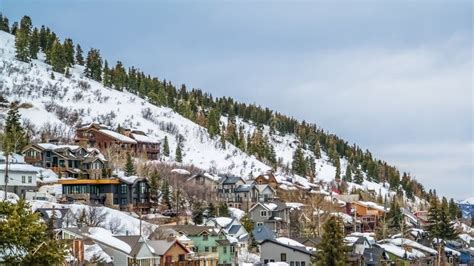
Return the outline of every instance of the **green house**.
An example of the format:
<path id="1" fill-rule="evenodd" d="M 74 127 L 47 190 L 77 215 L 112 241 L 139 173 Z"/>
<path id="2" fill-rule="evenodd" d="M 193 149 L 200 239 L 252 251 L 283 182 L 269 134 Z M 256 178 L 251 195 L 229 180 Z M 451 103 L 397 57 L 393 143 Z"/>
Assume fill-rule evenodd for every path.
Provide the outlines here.
<path id="1" fill-rule="evenodd" d="M 195 256 L 205 260 L 213 261 L 217 260 L 219 266 L 223 266 L 232 265 L 236 260 L 235 246 L 227 239 L 227 237 L 223 231 L 215 228 L 207 226 L 185 225 L 180 225 L 166 226 L 161 226 L 161 229 L 170 229 L 181 235 L 184 235 L 191 240 L 188 247 L 192 249 L 195 253 Z"/>

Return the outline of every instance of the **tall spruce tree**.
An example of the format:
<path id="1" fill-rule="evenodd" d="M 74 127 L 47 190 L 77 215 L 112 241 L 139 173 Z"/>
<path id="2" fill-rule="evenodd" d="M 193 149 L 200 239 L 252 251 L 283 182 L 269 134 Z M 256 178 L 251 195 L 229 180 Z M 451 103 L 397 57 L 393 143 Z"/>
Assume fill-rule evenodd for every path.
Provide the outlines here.
<path id="1" fill-rule="evenodd" d="M 335 216 L 330 216 L 323 226 L 324 232 L 322 236 L 321 243 L 317 246 L 318 250 L 316 254 L 316 265 L 327 266 L 334 266 L 345 265 L 346 259 L 345 250 L 346 246 L 344 242 L 344 236 L 342 230 L 342 221 Z"/>
<path id="2" fill-rule="evenodd" d="M 319 141 L 317 141 L 314 148 L 314 154 L 316 159 L 320 159 L 321 157 L 321 147 Z"/>
<path id="3" fill-rule="evenodd" d="M 20 119 L 21 121 L 21 116 L 18 110 L 18 103 L 14 102 L 10 104 L 9 108 L 5 122 L 5 128 L 4 132 L 8 142 L 11 145 L 10 150 L 13 153 L 20 153 L 27 144 L 28 142 L 28 138 L 24 129 L 21 124 Z"/>
<path id="4" fill-rule="evenodd" d="M 166 208 L 172 210 L 172 206 L 171 202 L 172 202 L 170 190 L 169 184 L 167 180 L 163 180 L 161 188 L 162 202 L 163 203 L 168 207 Z"/>
<path id="5" fill-rule="evenodd" d="M 358 184 L 362 184 L 364 179 L 363 180 L 363 175 L 360 169 L 356 168 L 354 178 L 353 176 L 353 181 Z"/>
<path id="6" fill-rule="evenodd" d="M 436 240 L 435 242 L 438 248 L 438 254 L 442 254 L 441 249 L 442 251 L 443 245 L 443 241 L 455 239 L 459 233 L 455 229 L 453 224 L 450 220 L 448 216 L 447 211 L 444 210 L 436 197 L 434 197 L 431 202 L 428 214 L 428 224 L 426 228 L 428 234 L 432 240 Z M 438 265 L 441 265 L 441 256 L 438 256 Z"/>
<path id="7" fill-rule="evenodd" d="M 165 136 L 163 146 L 163 154 L 164 156 L 168 157 L 170 156 L 170 152 L 168 140 L 167 136 Z"/>
<path id="8" fill-rule="evenodd" d="M 86 60 L 86 66 L 84 70 L 84 72 L 85 76 L 94 80 L 98 81 L 102 81 L 102 59 L 99 50 L 92 48 L 91 49 L 88 53 Z"/>
<path id="9" fill-rule="evenodd" d="M 21 61 L 26 62 L 30 62 L 31 58 L 29 44 L 30 46 L 30 39 L 32 23 L 30 18 L 28 16 L 24 16 L 21 20 L 20 24 L 20 28 L 17 30 L 16 29 L 15 38 L 16 58 Z"/>
<path id="10" fill-rule="evenodd" d="M 8 18 L 4 16 L 0 13 L 0 29 L 1 31 L 10 32 L 9 23 L 9 22 Z"/>
<path id="11" fill-rule="evenodd" d="M 64 53 L 64 60 L 67 65 L 68 66 L 70 67 L 74 65 L 75 63 L 75 56 L 74 45 L 72 39 L 68 38 L 67 37 L 64 41 L 63 45 L 62 45 Z"/>
<path id="12" fill-rule="evenodd" d="M 50 63 L 52 66 L 53 71 L 61 73 L 64 73 L 67 65 L 67 63 L 65 59 L 65 56 L 63 47 L 59 41 L 55 41 L 49 53 Z"/>
<path id="13" fill-rule="evenodd" d="M 20 199 L 17 203 L 13 203 L 5 201 L 0 201 L 0 215 L 3 219 L 0 219 L 0 255 L 6 265 L 57 265 L 65 263 L 66 253 L 65 245 L 54 238 L 48 236 L 47 224 L 41 221 L 39 214 L 32 211 L 31 207 L 24 199 Z"/>
<path id="14" fill-rule="evenodd" d="M 37 59 L 37 55 L 40 49 L 40 37 L 39 32 L 37 28 L 34 28 L 33 32 L 32 32 L 29 44 L 29 48 L 30 56 L 32 59 Z"/>
<path id="15" fill-rule="evenodd" d="M 347 182 L 352 182 L 352 172 L 351 168 L 352 168 L 350 164 L 348 163 L 346 167 L 345 176 L 344 174 L 343 180 Z"/>
<path id="16" fill-rule="evenodd" d="M 181 149 L 182 144 L 180 143 L 178 143 L 176 148 L 175 155 L 175 160 L 178 162 L 182 162 L 182 147 Z"/>
<path id="17" fill-rule="evenodd" d="M 397 232 L 400 230 L 402 221 L 403 221 L 403 215 L 400 209 L 400 207 L 397 199 L 395 195 L 390 203 L 390 207 L 389 211 L 386 216 L 387 225 L 388 229 L 392 232 Z"/>
<path id="18" fill-rule="evenodd" d="M 192 205 L 192 219 L 194 224 L 199 225 L 203 223 L 203 207 L 201 202 L 199 201 L 194 201 Z"/>
<path id="19" fill-rule="evenodd" d="M 297 174 L 304 177 L 306 175 L 307 169 L 306 161 L 302 150 L 301 146 L 298 146 L 293 155 L 292 169 L 293 173 Z"/>
<path id="20" fill-rule="evenodd" d="M 131 155 L 128 151 L 126 157 L 126 162 L 124 170 L 125 176 L 132 176 L 136 174 L 135 168 L 133 162 Z"/>
<path id="21" fill-rule="evenodd" d="M 80 45 L 78 43 L 76 46 L 76 51 L 75 58 L 76 64 L 81 65 L 82 65 L 83 67 L 84 63 L 83 51 Z"/>

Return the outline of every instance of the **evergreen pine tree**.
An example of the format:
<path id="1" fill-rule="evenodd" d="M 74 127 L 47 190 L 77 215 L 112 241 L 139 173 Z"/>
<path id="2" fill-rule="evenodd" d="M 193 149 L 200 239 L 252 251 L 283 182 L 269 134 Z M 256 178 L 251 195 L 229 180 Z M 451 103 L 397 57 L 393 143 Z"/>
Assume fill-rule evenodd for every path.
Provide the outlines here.
<path id="1" fill-rule="evenodd" d="M 78 44 L 77 43 L 75 51 L 76 50 L 75 58 L 76 64 L 81 65 L 83 66 L 84 64 L 83 51 L 80 45 Z"/>
<path id="2" fill-rule="evenodd" d="M 224 202 L 220 202 L 218 206 L 219 212 L 219 216 L 222 217 L 229 217 L 230 215 L 230 214 L 227 204 Z"/>
<path id="3" fill-rule="evenodd" d="M 394 196 L 390 204 L 390 209 L 386 216 L 387 225 L 388 229 L 392 232 L 396 232 L 400 230 L 402 221 L 403 221 L 403 215 L 401 211 L 399 206 L 398 201 L 395 196 Z"/>
<path id="4" fill-rule="evenodd" d="M 18 110 L 18 103 L 14 102 L 10 104 L 5 121 L 5 136 L 8 140 L 11 145 L 11 153 L 20 153 L 27 144 L 28 143 L 28 139 L 25 131 L 21 124 L 20 119 L 21 121 L 21 116 Z"/>
<path id="5" fill-rule="evenodd" d="M 163 150 L 163 155 L 167 157 L 169 157 L 170 153 L 168 139 L 166 135 L 164 139 Z"/>
<path id="6" fill-rule="evenodd" d="M 357 168 L 355 172 L 355 174 L 353 180 L 355 183 L 359 184 L 359 185 L 363 183 L 363 176 L 361 170 Z"/>
<path id="7" fill-rule="evenodd" d="M 317 141 L 315 145 L 314 151 L 314 155 L 316 159 L 320 159 L 321 157 L 321 147 L 319 141 Z"/>
<path id="8" fill-rule="evenodd" d="M 182 150 L 181 145 L 182 144 L 178 143 L 176 148 L 175 155 L 175 160 L 178 162 L 182 162 Z"/>
<path id="9" fill-rule="evenodd" d="M 51 72 L 50 77 L 53 81 L 55 78 L 54 72 Z"/>
<path id="10" fill-rule="evenodd" d="M 152 172 L 150 176 L 150 188 L 151 198 L 155 201 L 158 195 L 159 187 L 159 175 L 157 171 L 156 170 Z"/>
<path id="11" fill-rule="evenodd" d="M 213 203 L 211 201 L 208 205 L 207 209 L 208 211 L 207 215 L 209 216 L 207 217 L 215 217 L 216 215 L 216 209 Z"/>
<path id="12" fill-rule="evenodd" d="M 30 62 L 31 58 L 30 53 L 30 49 L 29 44 L 30 46 L 31 24 L 32 26 L 31 19 L 27 16 L 25 16 L 21 19 L 20 28 L 16 31 L 15 38 L 16 58 L 21 61 L 26 62 Z"/>
<path id="13" fill-rule="evenodd" d="M 111 87 L 112 85 L 112 81 L 111 70 L 109 68 L 107 60 L 106 59 L 104 63 L 103 76 L 103 85 L 106 87 Z"/>
<path id="14" fill-rule="evenodd" d="M 443 245 L 443 241 L 455 239 L 458 234 L 455 229 L 448 216 L 447 211 L 443 210 L 442 206 L 439 203 L 437 198 L 433 196 L 428 213 L 428 220 L 429 222 L 426 228 L 428 234 L 432 240 L 437 239 L 436 244 L 438 248 L 438 254 L 442 254 L 441 249 L 442 251 Z M 438 256 L 438 265 L 441 265 L 441 256 Z"/>
<path id="15" fill-rule="evenodd" d="M 9 23 L 9 21 L 7 17 L 2 16 L 2 14 L 0 14 L 0 29 L 1 31 L 10 32 Z"/>
<path id="16" fill-rule="evenodd" d="M 34 28 L 34 29 L 31 35 L 29 46 L 30 57 L 33 59 L 37 59 L 37 55 L 40 49 L 40 37 L 39 32 L 37 28 Z"/>
<path id="17" fill-rule="evenodd" d="M 0 201 L 0 215 L 2 218 L 0 222 L 0 255 L 2 255 L 2 262 L 8 265 L 58 265 L 65 262 L 66 254 L 66 250 L 64 244 L 54 238 L 49 238 L 47 224 L 41 221 L 39 214 L 32 211 L 31 207 L 24 199 L 20 199 L 17 203 L 13 203 L 6 201 Z M 3 252 L 5 251 L 14 251 L 12 252 Z"/>
<path id="18" fill-rule="evenodd" d="M 61 44 L 57 41 L 55 41 L 52 46 L 51 51 L 47 54 L 49 54 L 50 63 L 52 66 L 53 71 L 61 73 L 64 73 L 67 64 L 65 60 L 64 50 Z"/>
<path id="19" fill-rule="evenodd" d="M 453 198 L 451 198 L 449 202 L 449 218 L 452 220 L 456 219 L 458 217 L 459 209 L 458 205 L 454 202 Z"/>
<path id="20" fill-rule="evenodd" d="M 18 22 L 14 22 L 12 25 L 11 30 L 10 29 L 11 34 L 16 36 L 16 34 L 18 30 Z"/>
<path id="21" fill-rule="evenodd" d="M 75 64 L 75 56 L 74 45 L 72 39 L 68 38 L 66 40 L 65 38 L 63 45 L 62 45 L 64 53 L 64 60 L 67 66 L 71 67 L 72 66 Z"/>
<path id="22" fill-rule="evenodd" d="M 102 59 L 99 50 L 92 48 L 91 49 L 88 53 L 86 60 L 86 65 L 84 71 L 85 76 L 94 80 L 101 82 L 102 80 Z"/>
<path id="23" fill-rule="evenodd" d="M 341 178 L 340 160 L 339 157 L 337 157 L 335 163 L 336 170 L 335 174 L 335 178 L 336 180 L 340 180 Z"/>
<path id="24" fill-rule="evenodd" d="M 212 138 L 218 134 L 219 134 L 220 128 L 219 123 L 220 117 L 220 113 L 218 109 L 216 107 L 209 112 L 208 119 L 208 123 L 207 128 L 209 133 Z"/>
<path id="25" fill-rule="evenodd" d="M 330 216 L 323 226 L 324 232 L 322 236 L 321 242 L 318 246 L 318 251 L 316 255 L 316 265 L 327 266 L 334 266 L 345 265 L 346 258 L 345 251 L 346 246 L 344 242 L 344 236 L 342 230 L 342 221 L 335 216 Z"/>
<path id="26" fill-rule="evenodd" d="M 242 217 L 240 221 L 242 225 L 245 229 L 249 233 L 253 231 L 254 227 L 254 223 L 248 214 L 249 213 L 245 213 Z"/>
<path id="27" fill-rule="evenodd" d="M 125 176 L 132 176 L 136 174 L 135 169 L 131 155 L 128 151 L 126 157 L 126 164 L 124 170 L 124 172 Z"/>
<path id="28" fill-rule="evenodd" d="M 344 174 L 343 180 L 347 182 L 352 182 L 352 174 L 351 165 L 348 163 L 346 167 L 345 176 Z"/>
<path id="29" fill-rule="evenodd" d="M 169 185 L 167 180 L 163 180 L 161 188 L 162 196 L 162 201 L 167 207 L 170 211 L 172 209 L 172 205 L 171 203 L 172 201 L 170 197 L 171 196 L 170 189 Z"/>
<path id="30" fill-rule="evenodd" d="M 304 177 L 306 175 L 307 169 L 306 162 L 301 146 L 298 146 L 294 153 L 293 158 L 292 166 L 292 170 L 294 173 Z"/>
<path id="31" fill-rule="evenodd" d="M 199 225 L 203 223 L 203 210 L 202 203 L 199 201 L 195 201 L 192 206 L 192 219 L 194 224 Z"/>
<path id="32" fill-rule="evenodd" d="M 220 136 L 220 140 L 221 148 L 225 150 L 226 148 L 226 141 L 224 135 L 224 133 L 221 133 Z"/>

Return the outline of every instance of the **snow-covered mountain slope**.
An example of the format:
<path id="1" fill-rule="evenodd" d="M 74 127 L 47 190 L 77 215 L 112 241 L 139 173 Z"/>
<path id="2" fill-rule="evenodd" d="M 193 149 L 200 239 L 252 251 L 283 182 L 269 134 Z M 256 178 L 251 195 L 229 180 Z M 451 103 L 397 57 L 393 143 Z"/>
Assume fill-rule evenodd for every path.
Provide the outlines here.
<path id="1" fill-rule="evenodd" d="M 76 65 L 69 70 L 70 77 L 54 72 L 54 80 L 50 65 L 44 63 L 44 54 L 39 53 L 39 59 L 26 63 L 18 61 L 15 57 L 14 36 L 0 30 L 0 93 L 9 101 L 18 101 L 23 104 L 20 113 L 38 139 L 40 131 L 50 130 L 70 139 L 74 136 L 75 128 L 79 123 L 98 122 L 105 124 L 113 129 L 119 126 L 138 129 L 159 140 L 167 136 L 171 154 L 169 158 L 161 158 L 165 161 L 174 162 L 174 154 L 180 135 L 183 139 L 183 165 L 193 165 L 214 174 L 230 174 L 239 175 L 245 178 L 259 175 L 272 168 L 229 143 L 223 148 L 218 138 L 211 138 L 206 129 L 168 108 L 152 105 L 145 99 L 125 91 L 119 91 L 105 87 L 100 83 L 83 76 L 83 66 Z M 295 135 L 270 134 L 270 130 L 266 125 L 262 130 L 274 148 L 277 158 L 281 159 L 283 165 L 291 165 L 293 154 L 299 143 Z M 321 181 L 328 183 L 334 180 L 336 169 L 328 160 L 328 156 L 322 150 L 322 159 L 315 159 L 316 169 L 315 183 Z M 379 184 L 365 180 L 361 185 L 349 183 L 349 190 L 353 187 L 372 190 L 385 196 L 390 194 L 388 184 Z M 257 127 L 251 123 L 236 118 L 237 127 L 243 126 L 246 134 L 252 133 Z M 296 181 L 306 187 L 310 185 L 307 179 L 293 175 L 291 180 Z M 341 158 L 341 177 L 345 174 L 347 159 Z M 280 178 L 287 178 L 289 174 L 277 171 Z M 227 118 L 221 116 L 221 124 L 227 124 Z M 0 122 L 5 111 L 0 109 Z M 311 155 L 310 151 L 303 150 L 306 156 Z"/>

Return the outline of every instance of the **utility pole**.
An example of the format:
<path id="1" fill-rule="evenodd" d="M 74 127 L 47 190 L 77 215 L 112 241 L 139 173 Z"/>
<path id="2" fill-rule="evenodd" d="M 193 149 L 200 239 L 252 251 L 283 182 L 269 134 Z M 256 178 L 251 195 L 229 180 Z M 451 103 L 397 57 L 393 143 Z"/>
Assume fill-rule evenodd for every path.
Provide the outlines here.
<path id="1" fill-rule="evenodd" d="M 5 175 L 4 196 L 4 200 L 6 203 L 7 199 L 7 189 L 9 178 L 8 174 L 9 172 L 8 166 L 9 164 L 9 154 L 7 151 L 5 154 Z"/>

